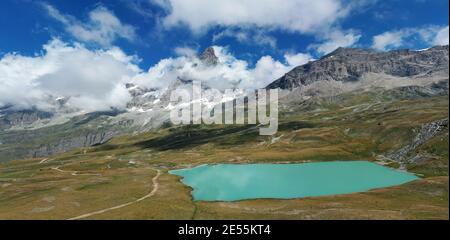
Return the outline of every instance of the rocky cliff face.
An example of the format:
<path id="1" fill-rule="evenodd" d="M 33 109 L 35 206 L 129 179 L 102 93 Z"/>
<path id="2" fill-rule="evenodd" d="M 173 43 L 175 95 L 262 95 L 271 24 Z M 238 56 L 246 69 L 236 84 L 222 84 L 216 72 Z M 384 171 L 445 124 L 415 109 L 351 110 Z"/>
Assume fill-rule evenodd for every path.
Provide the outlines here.
<path id="1" fill-rule="evenodd" d="M 422 51 L 400 50 L 385 52 L 375 52 L 371 50 L 344 48 L 340 48 L 318 60 L 295 68 L 266 87 L 270 89 L 278 88 L 291 90 L 295 88 L 299 88 L 320 81 L 330 81 L 351 82 L 358 81 L 364 74 L 371 73 L 381 73 L 397 77 L 411 77 L 421 75 L 429 75 L 439 71 L 445 71 L 448 75 L 449 55 L 449 45 L 435 47 Z"/>
<path id="2" fill-rule="evenodd" d="M 205 50 L 199 57 L 200 60 L 207 65 L 216 65 L 218 62 L 218 58 L 215 54 L 214 48 L 213 47 L 209 47 L 205 49 Z"/>
<path id="3" fill-rule="evenodd" d="M 444 131 L 448 131 L 449 119 L 443 119 L 439 120 L 424 124 L 423 124 L 421 129 L 414 139 L 411 142 L 400 149 L 389 154 L 388 158 L 402 163 L 408 160 L 409 154 L 426 142 L 438 134 Z M 414 155 L 409 161 L 420 161 L 420 156 Z"/>
<path id="4" fill-rule="evenodd" d="M 19 125 L 24 125 L 29 124 L 41 119 L 45 119 L 49 118 L 53 116 L 53 114 L 49 112 L 45 112 L 31 109 L 32 110 L 21 110 L 17 111 L 9 109 L 3 109 L 5 110 L 0 110 L 0 129 L 5 129 Z"/>
<path id="5" fill-rule="evenodd" d="M 58 142 L 42 145 L 39 148 L 30 150 L 27 156 L 34 157 L 43 157 L 55 154 L 64 152 L 75 148 L 86 147 L 97 145 L 105 143 L 112 138 L 115 134 L 111 131 L 106 131 L 104 132 L 90 132 L 83 135 L 78 136 L 69 138 L 64 138 L 59 140 Z"/>

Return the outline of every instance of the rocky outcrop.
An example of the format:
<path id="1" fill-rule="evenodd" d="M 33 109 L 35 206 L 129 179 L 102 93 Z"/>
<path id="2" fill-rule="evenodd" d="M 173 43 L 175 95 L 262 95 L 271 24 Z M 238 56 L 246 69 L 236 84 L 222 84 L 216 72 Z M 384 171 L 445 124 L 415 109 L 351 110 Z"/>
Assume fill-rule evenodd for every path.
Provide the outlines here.
<path id="1" fill-rule="evenodd" d="M 212 47 L 207 47 L 204 52 L 199 56 L 199 58 L 204 64 L 209 65 L 216 65 L 218 62 L 218 58 L 215 54 L 214 48 Z"/>
<path id="2" fill-rule="evenodd" d="M 372 50 L 345 48 L 340 48 L 316 61 L 295 68 L 276 81 L 267 86 L 268 89 L 278 88 L 291 90 L 297 88 L 319 81 L 336 81 L 347 82 L 358 81 L 365 73 L 381 73 L 398 77 L 409 77 L 430 74 L 437 71 L 446 71 L 448 74 L 449 56 L 449 45 L 435 47 L 422 51 L 400 50 L 385 52 L 376 52 Z"/>
<path id="3" fill-rule="evenodd" d="M 428 123 L 422 125 L 422 127 L 420 131 L 412 141 L 412 142 L 408 144 L 400 149 L 388 155 L 388 158 L 400 162 L 405 162 L 408 158 L 409 154 L 417 148 L 444 130 L 448 130 L 449 123 L 449 119 L 442 119 L 444 120 L 439 120 Z M 416 156 L 411 158 L 412 162 L 415 159 L 420 159 Z"/>
<path id="4" fill-rule="evenodd" d="M 443 80 L 436 83 L 433 83 L 427 86 L 407 86 L 395 88 L 391 90 L 385 92 L 384 95 L 389 98 L 400 99 L 415 99 L 425 97 L 444 96 L 449 95 L 449 91 L 448 80 Z"/>
<path id="5" fill-rule="evenodd" d="M 6 110 L 0 111 L 0 129 L 5 129 L 19 125 L 24 125 L 32 123 L 41 119 L 45 119 L 50 118 L 54 115 L 53 114 L 49 112 L 45 112 L 31 109 L 32 110 L 20 110 L 16 111 L 12 110 Z"/>
<path id="6" fill-rule="evenodd" d="M 55 143 L 43 145 L 36 149 L 30 151 L 29 154 L 30 157 L 43 157 L 53 155 L 53 154 L 65 152 L 76 148 L 93 146 L 105 143 L 111 139 L 115 134 L 114 132 L 107 131 L 105 132 L 101 132 L 89 133 L 77 137 L 69 138 L 64 138 Z"/>

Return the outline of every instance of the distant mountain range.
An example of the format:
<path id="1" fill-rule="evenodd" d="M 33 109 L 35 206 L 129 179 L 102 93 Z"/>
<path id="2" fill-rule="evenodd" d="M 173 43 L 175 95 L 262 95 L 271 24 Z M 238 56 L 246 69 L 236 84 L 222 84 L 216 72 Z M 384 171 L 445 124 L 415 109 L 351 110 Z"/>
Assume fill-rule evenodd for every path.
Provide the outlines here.
<path id="1" fill-rule="evenodd" d="M 177 77 L 167 88 L 147 88 L 131 83 L 125 85 L 133 99 L 127 104 L 127 109 L 81 114 L 75 110 L 66 107 L 64 98 L 54 99 L 60 105 L 55 112 L 44 112 L 37 109 L 15 110 L 13 106 L 4 107 L 0 109 L 0 161 L 26 157 L 41 157 L 80 147 L 86 147 L 104 143 L 114 136 L 122 134 L 129 134 L 161 128 L 168 123 L 169 111 L 172 107 L 169 100 L 171 89 L 188 86 L 193 80 Z M 280 95 L 282 103 L 289 107 L 294 102 L 302 102 L 312 97 L 323 96 L 337 96 L 343 93 L 359 90 L 369 91 L 375 89 L 396 89 L 389 94 L 395 94 L 415 96 L 428 95 L 448 95 L 449 63 L 449 46 L 435 46 L 421 51 L 403 50 L 397 50 L 386 52 L 377 52 L 372 50 L 353 48 L 340 48 L 316 61 L 310 62 L 295 68 L 267 86 L 268 89 L 280 88 L 282 92 Z M 208 66 L 220 64 L 213 48 L 207 48 L 198 58 L 201 64 Z M 243 94 L 232 97 L 243 97 Z"/>
<path id="2" fill-rule="evenodd" d="M 398 50 L 387 52 L 376 52 L 372 50 L 353 48 L 339 48 L 317 61 L 311 62 L 295 68 L 279 79 L 270 84 L 267 88 L 272 88 L 289 89 L 300 88 L 318 81 L 328 81 L 351 82 L 359 81 L 366 74 L 371 73 L 384 74 L 396 77 L 403 77 L 422 78 L 439 75 L 441 77 L 448 75 L 449 63 L 449 45 L 445 46 L 438 46 L 419 51 L 403 50 Z"/>

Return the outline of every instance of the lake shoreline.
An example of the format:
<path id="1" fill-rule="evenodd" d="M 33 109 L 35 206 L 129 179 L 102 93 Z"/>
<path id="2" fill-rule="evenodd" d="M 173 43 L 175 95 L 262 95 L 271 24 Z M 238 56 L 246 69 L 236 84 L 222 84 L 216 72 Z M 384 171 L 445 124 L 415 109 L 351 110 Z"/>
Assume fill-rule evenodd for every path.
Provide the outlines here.
<path id="1" fill-rule="evenodd" d="M 272 163 L 225 163 L 203 164 L 188 168 L 181 168 L 168 171 L 168 173 L 179 177 L 179 182 L 191 189 L 190 193 L 193 201 L 222 202 L 230 202 L 243 201 L 257 199 L 276 199 L 280 200 L 297 199 L 301 199 L 311 197 L 318 197 L 335 195 L 350 194 L 370 191 L 372 190 L 386 188 L 399 185 L 420 179 L 417 175 L 384 166 L 375 162 L 359 160 L 360 161 L 336 161 L 318 162 L 288 163 L 284 162 Z M 353 164 L 372 167 L 382 167 L 376 171 L 383 170 L 388 176 L 395 175 L 404 176 L 405 180 L 401 180 L 401 182 L 390 184 L 381 181 L 382 185 L 378 187 L 369 183 L 367 189 L 348 192 L 347 190 L 335 193 L 335 189 L 332 190 L 331 194 L 327 193 L 315 193 L 311 195 L 306 194 L 305 196 L 301 195 L 292 197 L 288 194 L 290 196 L 262 197 L 245 197 L 241 199 L 225 199 L 195 198 L 196 192 L 201 191 L 201 187 L 193 186 L 186 177 L 185 173 L 191 171 L 199 171 L 204 168 L 208 171 L 209 170 L 222 167 L 229 168 L 245 166 L 248 168 L 255 167 L 259 168 L 263 167 L 268 168 L 283 165 L 289 165 L 293 165 L 292 168 L 319 167 L 322 166 L 326 168 L 332 165 L 341 165 L 341 167 L 346 165 Z M 346 174 L 339 173 L 339 169 L 337 169 L 341 179 L 352 175 L 352 173 Z M 233 179 L 229 179 L 220 186 L 226 186 L 227 181 L 231 181 Z M 358 173 L 358 176 L 364 178 L 365 174 Z M 254 179 L 261 178 L 261 175 L 255 175 Z M 311 173 L 304 172 L 303 175 L 307 175 Z M 212 176 L 212 181 L 218 177 Z M 278 187 L 283 186 L 280 183 Z M 327 173 L 326 177 L 329 178 Z M 332 182 L 336 185 L 336 182 Z M 219 188 L 215 188 L 216 191 Z M 333 172 L 328 173 L 333 174 Z"/>

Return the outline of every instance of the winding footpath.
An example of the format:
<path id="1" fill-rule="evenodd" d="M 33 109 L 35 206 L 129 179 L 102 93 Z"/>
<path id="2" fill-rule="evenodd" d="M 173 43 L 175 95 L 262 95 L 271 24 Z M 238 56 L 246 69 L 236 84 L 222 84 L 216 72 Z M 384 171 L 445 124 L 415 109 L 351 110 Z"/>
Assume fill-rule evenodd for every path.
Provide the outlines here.
<path id="1" fill-rule="evenodd" d="M 50 169 L 63 173 L 69 173 L 74 176 L 101 176 L 101 174 L 87 173 L 78 173 L 78 171 L 68 171 L 59 169 L 59 167 L 55 167 Z"/>
<path id="2" fill-rule="evenodd" d="M 158 181 L 157 181 L 161 174 L 161 170 L 156 169 L 157 173 L 155 177 L 152 178 L 153 187 L 152 191 L 148 194 L 134 201 L 129 202 L 115 206 L 101 210 L 85 214 L 75 217 L 67 219 L 68 220 L 77 220 L 81 219 L 100 214 L 113 210 L 119 209 L 144 200 L 151 197 L 157 192 L 159 188 L 159 184 Z"/>
<path id="3" fill-rule="evenodd" d="M 50 159 L 47 158 L 42 159 L 39 163 L 40 164 L 42 164 L 48 161 Z"/>

